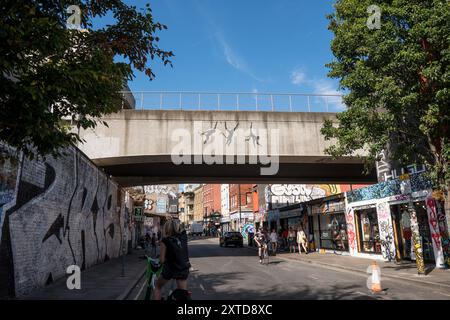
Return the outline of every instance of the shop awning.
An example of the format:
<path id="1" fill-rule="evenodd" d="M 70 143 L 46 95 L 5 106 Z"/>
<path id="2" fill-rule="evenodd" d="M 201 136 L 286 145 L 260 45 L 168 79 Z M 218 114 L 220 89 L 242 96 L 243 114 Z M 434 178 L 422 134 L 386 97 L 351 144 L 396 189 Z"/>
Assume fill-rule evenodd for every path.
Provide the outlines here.
<path id="1" fill-rule="evenodd" d="M 146 212 L 144 211 L 145 216 L 150 217 L 155 216 L 155 217 L 172 218 L 178 218 L 178 214 L 164 213 L 154 213 Z"/>

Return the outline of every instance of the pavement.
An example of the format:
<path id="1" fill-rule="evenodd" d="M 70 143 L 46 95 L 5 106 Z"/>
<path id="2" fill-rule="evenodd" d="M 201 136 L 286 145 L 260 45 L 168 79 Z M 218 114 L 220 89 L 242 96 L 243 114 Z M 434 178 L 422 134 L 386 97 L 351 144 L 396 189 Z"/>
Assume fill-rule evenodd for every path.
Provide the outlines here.
<path id="1" fill-rule="evenodd" d="M 34 300 L 72 300 L 76 299 L 85 300 L 125 300 L 137 282 L 143 278 L 146 267 L 146 260 L 139 258 L 144 255 L 144 250 L 140 250 L 135 250 L 131 253 L 124 256 L 124 276 L 122 276 L 122 257 L 115 258 L 108 261 L 91 267 L 81 272 L 81 289 L 77 289 L 69 290 L 66 285 L 67 277 L 62 277 L 46 287 L 35 291 L 30 295 L 22 297 L 21 299 Z"/>
<path id="2" fill-rule="evenodd" d="M 426 264 L 426 275 L 419 275 L 417 271 L 417 264 L 413 261 L 391 262 L 377 261 L 376 261 L 381 270 L 381 278 L 385 277 L 400 279 L 408 281 L 413 281 L 425 285 L 432 285 L 440 287 L 450 288 L 450 269 L 440 269 L 435 267 L 435 264 Z M 366 274 L 366 270 L 374 260 L 372 259 L 360 258 L 344 255 L 340 252 L 326 253 L 312 252 L 307 254 L 303 253 L 301 255 L 297 253 L 277 253 L 278 258 L 287 259 L 317 265 L 347 270 Z"/>

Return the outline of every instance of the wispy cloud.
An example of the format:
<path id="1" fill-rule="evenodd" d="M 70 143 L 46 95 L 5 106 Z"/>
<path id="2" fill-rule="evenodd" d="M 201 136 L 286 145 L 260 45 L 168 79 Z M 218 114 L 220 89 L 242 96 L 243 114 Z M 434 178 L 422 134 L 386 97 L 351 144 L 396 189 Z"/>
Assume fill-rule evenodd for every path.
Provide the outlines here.
<path id="1" fill-rule="evenodd" d="M 326 95 L 320 98 L 330 105 L 335 107 L 336 109 L 341 111 L 346 109 L 346 107 L 343 103 L 342 99 L 339 95 L 343 94 L 337 90 L 334 85 L 330 80 L 323 79 L 319 79 L 314 81 L 313 80 L 314 94 Z"/>
<path id="2" fill-rule="evenodd" d="M 249 76 L 255 80 L 259 82 L 264 82 L 264 79 L 257 76 L 253 73 L 245 59 L 241 56 L 232 48 L 230 44 L 225 38 L 223 34 L 220 30 L 216 30 L 215 35 L 215 40 L 217 41 L 221 48 L 225 59 L 228 64 L 235 69 Z"/>
<path id="3" fill-rule="evenodd" d="M 207 30 L 209 30 L 211 38 L 218 44 L 222 52 L 225 62 L 233 68 L 242 73 L 249 76 L 253 79 L 258 82 L 266 82 L 269 80 L 256 76 L 249 66 L 247 62 L 237 51 L 226 38 L 222 29 L 217 24 L 211 16 L 211 14 L 206 7 L 202 5 L 198 2 L 196 2 L 196 7 L 198 11 L 208 26 Z"/>
<path id="4" fill-rule="evenodd" d="M 295 85 L 299 85 L 305 83 L 306 79 L 306 74 L 300 69 L 296 69 L 291 72 L 291 83 Z"/>
<path id="5" fill-rule="evenodd" d="M 295 68 L 295 69 L 291 71 L 290 78 L 292 84 L 299 86 L 306 85 L 312 89 L 312 94 L 323 95 L 323 97 L 316 97 L 323 103 L 327 104 L 333 108 L 340 111 L 346 108 L 341 99 L 342 92 L 338 91 L 334 83 L 328 79 L 323 79 L 309 78 L 303 70 L 299 68 Z"/>

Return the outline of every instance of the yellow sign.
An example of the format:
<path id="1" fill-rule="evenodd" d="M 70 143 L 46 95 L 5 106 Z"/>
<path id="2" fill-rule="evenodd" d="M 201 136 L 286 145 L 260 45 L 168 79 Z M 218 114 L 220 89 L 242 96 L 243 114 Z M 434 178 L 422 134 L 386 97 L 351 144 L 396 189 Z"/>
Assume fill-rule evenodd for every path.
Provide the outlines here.
<path id="1" fill-rule="evenodd" d="M 401 180 L 406 180 L 410 179 L 410 176 L 407 172 L 406 174 L 400 175 L 399 178 Z"/>

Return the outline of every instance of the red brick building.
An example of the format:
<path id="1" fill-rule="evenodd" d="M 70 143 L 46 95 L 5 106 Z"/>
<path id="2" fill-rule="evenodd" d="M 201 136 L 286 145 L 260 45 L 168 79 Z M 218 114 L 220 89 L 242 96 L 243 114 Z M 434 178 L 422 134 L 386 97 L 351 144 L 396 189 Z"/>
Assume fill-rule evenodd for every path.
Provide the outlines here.
<path id="1" fill-rule="evenodd" d="M 253 184 L 229 184 L 230 210 L 230 216 L 232 228 L 237 231 L 247 222 L 253 222 L 254 217 L 253 212 Z"/>
<path id="2" fill-rule="evenodd" d="M 203 216 L 205 221 L 205 219 L 209 222 L 208 225 L 211 226 L 213 224 L 220 225 L 221 200 L 221 184 L 205 184 L 203 187 Z M 211 217 L 215 213 L 220 215 Z"/>

